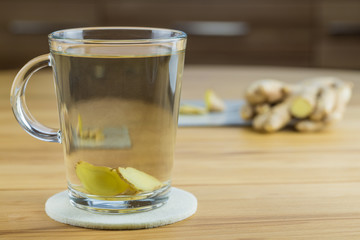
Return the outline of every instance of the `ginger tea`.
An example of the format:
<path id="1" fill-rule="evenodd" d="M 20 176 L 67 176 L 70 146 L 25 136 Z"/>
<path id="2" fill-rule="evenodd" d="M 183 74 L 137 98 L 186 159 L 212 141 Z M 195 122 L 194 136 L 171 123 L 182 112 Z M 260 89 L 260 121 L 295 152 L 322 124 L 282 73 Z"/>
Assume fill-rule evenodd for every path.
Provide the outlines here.
<path id="1" fill-rule="evenodd" d="M 48 35 L 50 53 L 39 56 L 28 62 L 17 74 L 12 85 L 10 99 L 14 115 L 21 127 L 32 136 L 40 140 L 59 143 L 63 145 L 70 204 L 83 210 L 99 213 L 125 214 L 150 210 L 163 206 L 169 200 L 171 173 L 179 106 L 180 92 L 187 36 L 184 32 L 170 29 L 141 27 L 89 27 L 59 30 Z M 47 127 L 33 117 L 26 106 L 25 91 L 32 73 L 52 65 L 60 119 L 60 129 Z M 41 89 L 47 91 L 53 89 Z"/>
<path id="2" fill-rule="evenodd" d="M 168 188 L 173 162 L 173 153 L 177 124 L 181 79 L 184 56 L 182 51 L 169 54 L 161 54 L 93 56 L 87 53 L 81 56 L 78 50 L 76 55 L 52 52 L 52 57 L 56 64 L 54 68 L 57 95 L 59 104 L 62 142 L 65 146 L 65 156 L 67 177 L 72 194 L 78 195 L 95 196 L 100 199 L 134 199 Z"/>

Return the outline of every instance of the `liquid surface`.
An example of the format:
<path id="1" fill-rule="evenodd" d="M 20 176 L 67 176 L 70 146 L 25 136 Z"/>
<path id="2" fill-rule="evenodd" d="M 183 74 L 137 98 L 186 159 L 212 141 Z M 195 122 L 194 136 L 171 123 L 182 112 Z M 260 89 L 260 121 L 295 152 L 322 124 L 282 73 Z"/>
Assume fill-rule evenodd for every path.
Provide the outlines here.
<path id="1" fill-rule="evenodd" d="M 173 160 L 173 155 L 177 122 L 182 70 L 184 58 L 183 51 L 175 54 L 167 55 L 109 57 L 103 56 L 92 57 L 86 56 L 77 56 L 52 53 L 58 100 L 59 104 L 61 128 L 68 182 L 73 188 L 85 193 L 89 192 L 76 174 L 76 168 L 79 162 L 84 162 L 97 166 L 109 167 L 111 170 L 130 167 L 143 172 L 157 179 L 164 184 L 169 184 Z"/>

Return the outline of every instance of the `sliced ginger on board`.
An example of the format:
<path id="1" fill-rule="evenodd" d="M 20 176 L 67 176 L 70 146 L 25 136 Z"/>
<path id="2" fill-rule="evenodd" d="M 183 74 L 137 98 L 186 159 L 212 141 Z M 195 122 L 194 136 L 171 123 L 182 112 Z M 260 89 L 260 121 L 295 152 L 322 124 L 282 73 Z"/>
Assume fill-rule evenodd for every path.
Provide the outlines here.
<path id="1" fill-rule="evenodd" d="M 211 91 L 210 89 L 206 91 L 205 94 L 204 98 L 206 107 L 209 112 L 221 112 L 225 110 L 225 104 L 223 100 L 212 90 Z"/>
<path id="2" fill-rule="evenodd" d="M 182 115 L 202 115 L 206 114 L 210 112 L 222 112 L 226 109 L 226 105 L 224 101 L 214 92 L 214 90 L 209 89 L 205 91 L 204 97 L 204 101 L 205 107 L 201 106 L 186 104 L 181 105 L 180 108 L 179 113 Z"/>
<path id="3" fill-rule="evenodd" d="M 202 115 L 207 113 L 207 110 L 205 108 L 197 106 L 191 105 L 181 105 L 179 111 L 180 114 L 185 115 Z"/>

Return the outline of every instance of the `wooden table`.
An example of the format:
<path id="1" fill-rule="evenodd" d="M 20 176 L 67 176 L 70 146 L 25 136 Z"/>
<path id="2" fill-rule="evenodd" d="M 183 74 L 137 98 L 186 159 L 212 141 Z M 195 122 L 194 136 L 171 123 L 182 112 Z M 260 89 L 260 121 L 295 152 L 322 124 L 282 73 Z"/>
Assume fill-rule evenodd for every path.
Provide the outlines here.
<path id="1" fill-rule="evenodd" d="M 73 227 L 53 221 L 45 214 L 44 205 L 47 198 L 66 188 L 62 148 L 60 144 L 42 142 L 31 137 L 22 130 L 12 115 L 9 104 L 9 89 L 16 71 L 1 71 L 0 77 L 0 239 L 188 239 L 360 239 L 360 101 L 359 90 L 355 88 L 354 96 L 343 121 L 331 130 L 319 133 L 302 134 L 289 131 L 284 131 L 270 135 L 255 133 L 251 129 L 236 127 L 222 127 L 180 128 L 178 132 L 173 179 L 173 185 L 191 192 L 198 197 L 198 212 L 190 218 L 174 224 L 158 228 L 132 231 L 102 231 Z M 182 95 L 184 99 L 202 98 L 205 88 L 213 88 L 217 93 L 225 98 L 236 99 L 241 98 L 244 87 L 251 81 L 261 78 L 275 78 L 288 81 L 296 81 L 308 77 L 324 75 L 335 75 L 358 84 L 360 80 L 360 72 L 309 69 L 199 66 L 188 66 L 185 71 Z M 52 126 L 57 126 L 57 113 L 50 72 L 42 71 L 30 83 L 28 94 L 29 108 L 40 121 Z"/>

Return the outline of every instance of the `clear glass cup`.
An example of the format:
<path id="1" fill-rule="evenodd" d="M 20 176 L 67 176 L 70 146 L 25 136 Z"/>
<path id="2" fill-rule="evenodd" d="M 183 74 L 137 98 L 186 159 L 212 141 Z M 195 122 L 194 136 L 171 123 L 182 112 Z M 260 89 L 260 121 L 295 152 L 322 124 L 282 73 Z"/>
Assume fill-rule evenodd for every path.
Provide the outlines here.
<path id="1" fill-rule="evenodd" d="M 186 34 L 176 30 L 153 28 L 119 27 L 98 27 L 72 29 L 57 31 L 49 35 L 50 53 L 35 58 L 26 64 L 15 77 L 11 91 L 11 102 L 14 114 L 20 125 L 31 135 L 41 140 L 63 144 L 70 202 L 75 206 L 90 211 L 112 213 L 126 213 L 150 210 L 165 204 L 169 196 L 180 97 L 181 81 L 183 71 Z M 60 121 L 60 130 L 46 127 L 40 123 L 30 114 L 25 101 L 25 91 L 28 81 L 33 73 L 47 66 L 52 66 Z"/>

